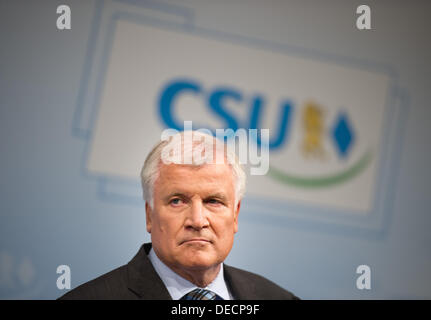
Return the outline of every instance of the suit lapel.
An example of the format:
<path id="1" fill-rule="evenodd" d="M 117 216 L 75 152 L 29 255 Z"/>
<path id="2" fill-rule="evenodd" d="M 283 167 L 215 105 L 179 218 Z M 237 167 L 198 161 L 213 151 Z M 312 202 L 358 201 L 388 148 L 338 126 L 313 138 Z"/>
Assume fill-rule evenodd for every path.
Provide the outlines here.
<path id="1" fill-rule="evenodd" d="M 128 288 L 142 299 L 157 300 L 172 300 L 170 295 L 164 284 L 158 275 L 147 256 L 151 248 L 151 243 L 145 243 L 140 249 L 133 259 L 127 264 L 128 276 Z"/>
<path id="2" fill-rule="evenodd" d="M 239 270 L 233 267 L 224 264 L 224 277 L 227 284 L 232 295 L 235 300 L 257 300 L 257 294 L 255 284 L 244 276 Z"/>

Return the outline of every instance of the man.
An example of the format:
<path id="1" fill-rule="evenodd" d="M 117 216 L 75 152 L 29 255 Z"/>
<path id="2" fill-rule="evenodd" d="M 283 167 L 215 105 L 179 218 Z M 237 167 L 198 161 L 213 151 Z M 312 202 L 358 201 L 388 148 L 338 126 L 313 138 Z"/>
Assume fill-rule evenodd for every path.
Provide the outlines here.
<path id="1" fill-rule="evenodd" d="M 141 172 L 141 177 L 145 201 L 146 215 L 146 229 L 151 235 L 152 243 L 144 244 L 134 258 L 127 264 L 80 286 L 64 295 L 61 299 L 183 299 L 187 300 L 274 299 L 298 299 L 294 295 L 261 276 L 223 264 L 233 245 L 234 236 L 238 229 L 238 216 L 245 189 L 246 176 L 234 152 L 225 145 L 209 135 L 194 131 L 186 133 L 179 133 L 157 144 L 147 157 Z M 187 142 L 187 136 L 193 139 Z"/>

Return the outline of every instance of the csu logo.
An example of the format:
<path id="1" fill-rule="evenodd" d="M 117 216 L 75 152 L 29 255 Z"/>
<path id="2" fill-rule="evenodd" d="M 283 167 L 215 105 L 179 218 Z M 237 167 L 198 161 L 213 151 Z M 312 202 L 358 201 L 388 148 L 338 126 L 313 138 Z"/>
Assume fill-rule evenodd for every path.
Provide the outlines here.
<path id="1" fill-rule="evenodd" d="M 328 108 L 312 100 L 307 101 L 297 106 L 292 100 L 286 99 L 279 103 L 275 119 L 270 127 L 271 133 L 269 144 L 269 150 L 273 152 L 282 152 L 296 147 L 295 152 L 300 153 L 303 167 L 316 161 L 322 164 L 335 157 L 342 162 L 348 161 L 351 152 L 355 145 L 357 139 L 354 126 L 347 112 L 341 108 L 335 111 L 335 115 L 330 123 L 324 119 Z M 263 117 L 268 107 L 264 96 L 256 94 L 246 99 L 242 92 L 235 88 L 227 86 L 213 88 L 208 93 L 199 82 L 191 79 L 176 79 L 163 87 L 159 95 L 158 103 L 159 113 L 162 121 L 165 126 L 181 131 L 183 127 L 183 121 L 188 119 L 176 119 L 174 115 L 175 104 L 179 97 L 186 95 L 191 95 L 202 100 L 204 107 L 212 114 L 222 120 L 224 129 L 230 128 L 235 131 L 241 128 L 246 129 L 260 129 Z M 301 188 L 322 188 L 343 183 L 360 174 L 368 165 L 372 158 L 372 151 L 368 148 L 356 161 L 338 171 L 323 175 L 321 174 L 309 175 L 292 172 L 271 165 L 267 176 L 283 184 Z M 247 103 L 248 116 L 243 119 L 239 119 L 229 110 L 228 103 L 232 101 L 238 103 Z M 288 143 L 293 130 L 298 130 L 295 135 L 297 143 Z M 262 144 L 258 134 L 255 140 L 256 145 Z M 209 128 L 215 135 L 215 129 Z"/>

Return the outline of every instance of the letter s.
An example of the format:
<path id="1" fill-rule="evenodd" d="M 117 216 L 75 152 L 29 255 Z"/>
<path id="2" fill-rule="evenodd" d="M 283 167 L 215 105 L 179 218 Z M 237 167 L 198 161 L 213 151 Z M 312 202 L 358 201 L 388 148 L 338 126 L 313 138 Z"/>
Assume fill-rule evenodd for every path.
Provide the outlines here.
<path id="1" fill-rule="evenodd" d="M 209 98 L 209 107 L 217 114 L 225 120 L 226 124 L 226 129 L 230 128 L 234 131 L 238 130 L 238 123 L 233 115 L 226 111 L 226 107 L 223 105 L 222 101 L 229 98 L 238 102 L 241 102 L 242 98 L 241 94 L 239 92 L 226 88 L 218 88 L 212 92 Z"/>

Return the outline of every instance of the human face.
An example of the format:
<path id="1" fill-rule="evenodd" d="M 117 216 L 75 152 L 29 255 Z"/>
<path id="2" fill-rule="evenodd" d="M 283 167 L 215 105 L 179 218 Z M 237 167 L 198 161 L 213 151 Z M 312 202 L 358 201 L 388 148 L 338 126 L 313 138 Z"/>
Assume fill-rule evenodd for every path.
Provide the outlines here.
<path id="1" fill-rule="evenodd" d="M 173 164 L 167 165 L 161 164 L 159 174 L 154 186 L 154 192 L 153 209 L 146 203 L 146 214 L 147 230 L 151 235 L 153 247 L 157 255 L 163 262 L 174 270 L 203 270 L 216 267 L 225 260 L 233 245 L 234 235 L 238 229 L 238 215 L 240 207 L 240 202 L 235 206 L 235 197 L 234 180 L 231 167 L 226 164 L 206 164 L 202 166 L 193 166 Z"/>

